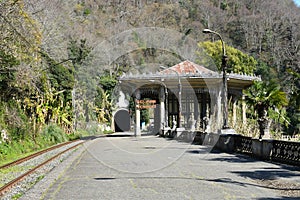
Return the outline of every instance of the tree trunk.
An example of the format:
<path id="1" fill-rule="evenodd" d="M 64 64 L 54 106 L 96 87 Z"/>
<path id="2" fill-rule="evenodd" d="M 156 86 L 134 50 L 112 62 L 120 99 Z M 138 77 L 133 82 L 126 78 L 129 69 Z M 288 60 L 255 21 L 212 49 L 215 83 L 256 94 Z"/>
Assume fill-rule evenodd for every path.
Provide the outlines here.
<path id="1" fill-rule="evenodd" d="M 259 118 L 258 120 L 259 128 L 260 132 L 259 139 L 270 139 L 270 120 L 266 117 L 262 117 L 264 118 Z"/>

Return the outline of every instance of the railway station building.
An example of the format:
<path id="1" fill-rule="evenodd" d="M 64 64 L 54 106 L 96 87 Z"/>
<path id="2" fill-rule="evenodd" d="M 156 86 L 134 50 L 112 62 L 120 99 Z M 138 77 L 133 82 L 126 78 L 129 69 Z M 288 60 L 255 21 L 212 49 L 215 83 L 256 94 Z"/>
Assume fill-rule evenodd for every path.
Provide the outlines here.
<path id="1" fill-rule="evenodd" d="M 125 74 L 119 78 L 122 92 L 128 94 L 133 98 L 135 103 L 134 117 L 135 130 L 136 134 L 140 134 L 140 126 L 141 122 L 140 113 L 142 109 L 153 109 L 154 116 L 153 129 L 154 132 L 164 134 L 164 130 L 170 129 L 183 131 L 186 130 L 194 130 L 206 132 L 212 132 L 221 128 L 223 119 L 222 100 L 221 95 L 223 83 L 222 80 L 222 73 L 216 72 L 194 63 L 186 59 L 185 61 L 163 70 L 152 73 Z M 252 85 L 255 80 L 260 80 L 259 77 L 241 74 L 227 73 L 228 97 L 228 102 L 230 114 L 230 124 L 234 126 L 237 119 L 238 114 L 240 119 L 246 121 L 246 107 L 242 100 L 243 98 L 243 90 Z"/>

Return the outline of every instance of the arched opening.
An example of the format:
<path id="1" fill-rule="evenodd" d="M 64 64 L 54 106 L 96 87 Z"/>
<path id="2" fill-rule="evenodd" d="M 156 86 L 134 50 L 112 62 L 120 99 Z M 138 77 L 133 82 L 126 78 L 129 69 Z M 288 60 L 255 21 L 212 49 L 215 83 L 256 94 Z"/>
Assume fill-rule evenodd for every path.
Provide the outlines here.
<path id="1" fill-rule="evenodd" d="M 122 109 L 124 110 L 118 110 L 115 114 L 114 118 L 115 130 L 117 132 L 125 132 L 130 130 L 130 115 L 128 111 L 129 110 Z"/>

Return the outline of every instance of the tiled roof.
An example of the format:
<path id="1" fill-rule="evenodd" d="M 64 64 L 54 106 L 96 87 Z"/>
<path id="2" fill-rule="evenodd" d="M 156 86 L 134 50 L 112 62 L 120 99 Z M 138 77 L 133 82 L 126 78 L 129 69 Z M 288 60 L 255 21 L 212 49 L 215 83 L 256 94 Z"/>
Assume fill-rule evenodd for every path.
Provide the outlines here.
<path id="1" fill-rule="evenodd" d="M 212 74 L 217 73 L 204 67 L 187 60 L 175 65 L 160 72 L 162 74 L 169 74 L 176 73 L 173 71 L 175 71 L 180 75 L 185 75 L 208 74 Z"/>

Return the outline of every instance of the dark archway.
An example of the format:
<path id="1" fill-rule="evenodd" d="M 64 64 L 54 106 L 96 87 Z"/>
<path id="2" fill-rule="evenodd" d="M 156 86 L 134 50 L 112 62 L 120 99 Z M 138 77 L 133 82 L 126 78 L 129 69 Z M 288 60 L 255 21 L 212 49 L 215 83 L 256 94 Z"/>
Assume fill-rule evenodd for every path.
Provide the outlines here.
<path id="1" fill-rule="evenodd" d="M 130 130 L 130 116 L 128 110 L 124 110 L 126 109 L 122 110 L 118 110 L 115 114 L 114 117 L 115 131 L 118 132 L 125 132 Z"/>

